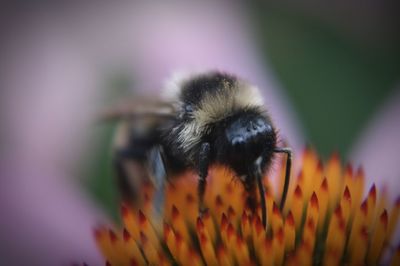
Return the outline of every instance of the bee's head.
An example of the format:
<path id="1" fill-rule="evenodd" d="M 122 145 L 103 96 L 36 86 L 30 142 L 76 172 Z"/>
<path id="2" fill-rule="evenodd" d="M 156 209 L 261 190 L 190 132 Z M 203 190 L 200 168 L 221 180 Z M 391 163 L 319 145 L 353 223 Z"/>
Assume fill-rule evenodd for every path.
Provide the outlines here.
<path id="1" fill-rule="evenodd" d="M 259 113 L 255 112 L 256 113 L 240 113 L 229 119 L 225 124 L 223 136 L 224 140 L 223 151 L 226 162 L 232 166 L 237 165 L 237 169 L 233 169 L 239 172 L 245 172 L 247 165 L 253 164 L 260 156 L 272 156 L 272 152 L 276 144 L 276 134 L 273 125 L 267 117 Z"/>

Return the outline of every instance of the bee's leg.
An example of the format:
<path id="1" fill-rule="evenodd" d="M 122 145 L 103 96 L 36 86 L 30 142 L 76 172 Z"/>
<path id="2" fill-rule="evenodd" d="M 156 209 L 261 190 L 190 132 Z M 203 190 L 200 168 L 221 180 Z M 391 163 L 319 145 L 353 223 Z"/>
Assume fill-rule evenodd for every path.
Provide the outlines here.
<path id="1" fill-rule="evenodd" d="M 208 169 L 210 161 L 210 144 L 208 143 L 203 143 L 201 146 L 199 156 L 198 167 L 197 171 L 199 176 L 198 183 L 198 190 L 199 210 L 199 214 L 202 215 L 206 209 L 205 210 L 204 201 L 204 196 L 207 182 L 206 180 L 208 173 Z"/>
<path id="2" fill-rule="evenodd" d="M 254 213 L 256 211 L 257 203 L 257 196 L 256 185 L 257 187 L 260 198 L 261 212 L 262 210 L 261 216 L 263 227 L 266 228 L 267 224 L 267 213 L 266 209 L 265 190 L 262 180 L 261 161 L 256 161 L 253 166 L 253 167 L 250 171 L 249 175 L 244 183 L 244 186 L 249 195 L 247 201 L 248 204 Z"/>
<path id="3" fill-rule="evenodd" d="M 285 177 L 283 190 L 281 199 L 280 204 L 280 210 L 282 213 L 282 211 L 284 207 L 288 191 L 289 184 L 290 180 L 291 171 L 292 155 L 292 150 L 289 148 L 275 148 L 274 151 L 276 153 L 286 153 L 287 156 L 286 163 Z"/>
<path id="4" fill-rule="evenodd" d="M 246 176 L 245 180 L 242 181 L 244 187 L 247 193 L 246 204 L 246 205 L 251 211 L 251 212 L 255 214 L 257 210 L 257 204 L 256 187 L 254 171 L 252 169 L 252 172 L 247 175 Z"/>
<path id="5" fill-rule="evenodd" d="M 257 183 L 258 190 L 260 197 L 261 208 L 262 214 L 262 219 L 263 227 L 266 228 L 267 224 L 267 215 L 265 193 L 265 189 L 264 185 L 262 181 L 262 175 L 259 163 L 257 166 L 256 164 L 255 175 Z"/>

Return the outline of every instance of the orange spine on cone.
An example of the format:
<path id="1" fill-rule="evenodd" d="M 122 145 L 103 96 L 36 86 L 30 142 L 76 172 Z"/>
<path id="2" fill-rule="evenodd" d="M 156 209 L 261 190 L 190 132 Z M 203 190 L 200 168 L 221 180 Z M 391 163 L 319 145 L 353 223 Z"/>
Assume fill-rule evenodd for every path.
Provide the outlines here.
<path id="1" fill-rule="evenodd" d="M 215 197 L 214 206 L 215 216 L 219 219 L 221 218 L 223 213 L 224 213 L 225 209 L 225 204 L 223 200 L 221 195 L 217 194 Z"/>
<path id="2" fill-rule="evenodd" d="M 129 230 L 124 229 L 123 232 L 123 238 L 125 249 L 125 253 L 127 258 L 129 258 L 134 259 L 138 266 L 139 265 L 144 265 L 145 263 L 145 261 L 139 248 L 136 241 L 134 240 L 128 231 Z"/>
<path id="3" fill-rule="evenodd" d="M 400 196 L 396 201 L 390 213 L 389 217 L 388 230 L 387 235 L 387 239 L 385 240 L 389 241 L 392 239 L 390 239 L 394 234 L 394 232 L 398 223 L 398 219 L 400 214 Z"/>
<path id="4" fill-rule="evenodd" d="M 298 265 L 312 265 L 312 256 L 313 250 L 310 245 L 309 243 L 303 241 L 300 245 L 297 251 L 297 259 Z"/>
<path id="5" fill-rule="evenodd" d="M 172 223 L 171 223 L 175 231 L 176 234 L 178 231 L 183 238 L 183 239 L 189 243 L 190 243 L 190 237 L 187 226 L 183 217 L 180 212 L 175 205 L 172 206 L 171 215 L 171 219 Z"/>
<path id="6" fill-rule="evenodd" d="M 357 171 L 354 178 L 355 186 L 355 194 L 353 195 L 352 196 L 354 207 L 353 211 L 357 209 L 362 202 L 363 192 L 364 192 L 365 176 L 364 171 L 362 167 L 358 167 Z"/>
<path id="7" fill-rule="evenodd" d="M 318 164 L 319 161 L 316 153 L 315 150 L 314 150 L 310 148 L 306 148 L 303 154 L 302 180 L 302 183 L 301 188 L 303 192 L 303 197 L 306 202 L 309 198 L 312 192 L 313 185 L 312 184 L 317 180 L 313 180 Z"/>
<path id="8" fill-rule="evenodd" d="M 308 243 L 311 249 L 314 249 L 314 247 L 316 239 L 316 224 L 311 216 L 306 220 L 304 227 L 303 236 L 303 241 L 306 243 Z"/>
<path id="9" fill-rule="evenodd" d="M 212 218 L 209 211 L 206 211 L 203 215 L 203 222 L 211 240 L 214 244 L 216 241 L 216 231 L 213 219 Z"/>
<path id="10" fill-rule="evenodd" d="M 328 229 L 328 233 L 326 241 L 326 247 L 325 249 L 330 252 L 332 252 L 339 256 L 339 258 L 340 258 L 343 252 L 346 238 L 346 230 L 343 218 L 343 214 L 340 205 L 335 209 L 335 210 L 332 216 Z M 330 255 L 326 253 L 326 255 L 328 255 L 329 256 Z"/>
<path id="11" fill-rule="evenodd" d="M 377 263 L 380 257 L 383 247 L 386 236 L 388 221 L 388 215 L 386 210 L 384 210 L 380 217 L 379 221 L 372 235 L 370 247 L 368 254 L 368 263 L 369 261 L 372 265 L 373 264 Z"/>
<path id="12" fill-rule="evenodd" d="M 283 260 L 284 256 L 285 244 L 284 231 L 282 227 L 280 228 L 279 228 L 276 234 L 275 233 L 273 237 L 274 261 L 274 265 L 282 265 Z"/>
<path id="13" fill-rule="evenodd" d="M 189 253 L 190 263 L 187 264 L 192 266 L 202 266 L 203 264 L 201 257 L 192 247 L 189 251 Z"/>
<path id="14" fill-rule="evenodd" d="M 185 205 L 184 203 L 185 217 L 186 221 L 188 222 L 190 226 L 194 227 L 198 214 L 198 203 L 196 200 L 195 196 L 191 193 L 187 193 L 185 197 Z"/>
<path id="15" fill-rule="evenodd" d="M 235 230 L 237 230 L 239 225 L 239 221 L 235 210 L 231 205 L 229 205 L 227 211 L 227 215 L 228 219 L 232 224 L 234 226 Z"/>
<path id="16" fill-rule="evenodd" d="M 368 206 L 367 221 L 366 221 L 369 226 L 369 230 L 371 231 L 372 229 L 374 216 L 375 212 L 376 202 L 376 188 L 375 184 L 373 184 L 368 194 L 367 199 Z"/>
<path id="17" fill-rule="evenodd" d="M 354 218 L 352 226 L 350 231 L 350 235 L 348 243 L 348 245 L 350 252 L 357 248 L 357 243 L 356 241 L 358 232 L 360 232 L 364 226 L 368 228 L 366 222 L 368 210 L 368 204 L 366 200 L 365 200 L 361 205 L 357 211 Z"/>
<path id="18" fill-rule="evenodd" d="M 217 252 L 217 257 L 219 265 L 233 265 L 233 261 L 231 257 L 229 256 L 228 251 L 227 251 L 225 246 L 222 245 L 218 247 Z"/>
<path id="19" fill-rule="evenodd" d="M 297 186 L 294 193 L 292 205 L 291 203 L 291 211 L 292 211 L 295 222 L 296 227 L 296 231 L 298 231 L 300 227 L 301 223 L 302 216 L 303 210 L 303 197 L 301 188 L 298 186 Z"/>
<path id="20" fill-rule="evenodd" d="M 327 212 L 329 204 L 329 192 L 327 178 L 324 178 L 318 190 L 317 191 L 317 195 L 319 206 L 319 211 L 318 228 L 318 232 L 322 232 L 321 231 L 324 225 Z"/>
<path id="21" fill-rule="evenodd" d="M 349 188 L 346 186 L 341 199 L 340 203 L 341 209 L 342 207 L 343 219 L 346 227 L 350 218 L 351 206 L 351 196 Z"/>
<path id="22" fill-rule="evenodd" d="M 341 188 L 343 184 L 342 170 L 340 162 L 339 156 L 337 153 L 333 153 L 326 166 L 325 171 L 325 175 L 327 178 L 329 190 L 330 191 L 329 196 L 330 196 L 329 203 L 330 209 L 333 209 L 337 202 L 340 194 Z"/>
<path id="23" fill-rule="evenodd" d="M 285 251 L 288 252 L 294 250 L 295 244 L 295 236 L 296 238 L 295 225 L 293 215 L 291 211 L 290 211 L 287 216 L 285 220 L 284 228 L 285 242 Z"/>
<path id="24" fill-rule="evenodd" d="M 96 241 L 97 244 L 102 253 L 109 262 L 114 262 L 117 260 L 117 256 L 116 251 L 113 246 L 112 242 L 115 241 L 114 237 L 110 237 L 110 235 L 109 231 L 105 228 L 98 228 L 94 230 L 94 234 Z"/>
<path id="25" fill-rule="evenodd" d="M 317 191 L 322 183 L 323 179 L 324 179 L 323 164 L 321 160 L 319 160 L 313 177 L 312 179 L 311 186 L 311 190 L 312 192 Z"/>
<path id="26" fill-rule="evenodd" d="M 252 230 L 253 242 L 253 246 L 256 247 L 266 238 L 266 232 L 262 224 L 261 220 L 259 216 L 253 216 L 252 221 Z"/>
<path id="27" fill-rule="evenodd" d="M 353 168 L 351 164 L 347 164 L 344 171 L 344 177 L 343 175 L 344 185 L 344 189 L 346 188 L 347 187 L 351 195 L 354 195 L 355 191 L 355 180 L 353 172 Z M 344 193 L 344 190 L 343 190 L 341 193 Z"/>
<path id="28" fill-rule="evenodd" d="M 170 252 L 175 259 L 178 260 L 178 254 L 176 248 L 175 234 L 172 229 L 170 225 L 164 222 L 164 241 L 166 244 Z"/>
<path id="29" fill-rule="evenodd" d="M 222 215 L 220 225 L 220 233 L 223 244 L 226 246 L 227 240 L 227 229 L 229 224 L 227 216 L 226 217 L 225 213 L 222 213 Z"/>
<path id="30" fill-rule="evenodd" d="M 380 216 L 386 208 L 388 200 L 387 201 L 388 192 L 386 187 L 384 186 L 383 185 L 382 189 L 377 191 L 377 201 L 374 214 L 373 217 L 373 227 L 375 228 L 379 222 Z"/>
<path id="31" fill-rule="evenodd" d="M 157 251 L 157 248 L 153 245 L 157 243 L 154 243 L 147 237 L 145 233 L 141 232 L 140 235 L 142 249 L 145 256 L 150 265 L 159 265 L 159 255 Z"/>
<path id="32" fill-rule="evenodd" d="M 241 231 L 243 236 L 246 241 L 250 239 L 251 237 L 251 232 L 252 228 L 251 227 L 251 222 L 250 218 L 245 211 L 243 211 L 241 221 Z"/>
<path id="33" fill-rule="evenodd" d="M 368 241 L 368 230 L 366 226 L 363 226 L 360 231 L 356 232 L 355 233 L 355 243 L 357 243 L 357 248 L 355 248 L 351 249 L 350 254 L 350 264 L 353 265 L 364 265 L 366 253 L 367 253 Z"/>
<path id="34" fill-rule="evenodd" d="M 278 207 L 275 203 L 273 203 L 273 207 L 272 216 L 269 217 L 271 217 L 270 222 L 272 229 L 273 234 L 276 234 L 278 230 L 282 227 L 283 227 L 283 220 L 280 211 Z"/>
<path id="35" fill-rule="evenodd" d="M 236 252 L 236 247 L 235 243 L 237 238 L 237 235 L 232 223 L 229 223 L 226 230 L 226 241 L 225 245 L 227 246 L 229 253 L 231 257 L 234 257 Z"/>
<path id="36" fill-rule="evenodd" d="M 273 244 L 271 239 L 265 238 L 262 242 L 260 246 L 260 249 L 255 250 L 258 254 L 258 258 L 260 258 L 261 264 L 267 266 L 273 266 L 274 264 L 274 251 Z"/>
<path id="37" fill-rule="evenodd" d="M 144 214 L 144 213 L 139 210 L 138 218 L 139 222 L 139 227 L 144 234 L 155 247 L 157 250 L 159 247 L 159 240 L 157 234 L 152 225 L 145 215 Z"/>
<path id="38" fill-rule="evenodd" d="M 179 259 L 177 259 L 180 264 L 187 265 L 190 261 L 189 253 L 189 249 L 188 242 L 187 243 L 178 231 L 175 235 L 175 242 L 177 257 Z"/>
<path id="39" fill-rule="evenodd" d="M 200 241 L 200 247 L 204 258 L 208 266 L 209 265 L 217 265 L 218 263 L 214 249 L 212 244 L 205 234 L 201 234 L 199 239 Z"/>
<path id="40" fill-rule="evenodd" d="M 135 240 L 139 240 L 140 235 L 140 231 L 139 227 L 138 222 L 137 212 L 132 210 L 128 205 L 122 204 L 121 207 L 121 213 L 122 219 L 124 226 Z"/>
<path id="41" fill-rule="evenodd" d="M 250 259 L 249 253 L 246 242 L 244 240 L 241 236 L 237 236 L 236 239 L 236 250 L 235 255 L 239 266 L 240 265 L 250 265 L 251 262 Z"/>
<path id="42" fill-rule="evenodd" d="M 310 200 L 307 205 L 306 221 L 312 219 L 316 225 L 317 225 L 319 217 L 319 203 L 318 198 L 315 192 L 313 192 L 313 193 Z"/>

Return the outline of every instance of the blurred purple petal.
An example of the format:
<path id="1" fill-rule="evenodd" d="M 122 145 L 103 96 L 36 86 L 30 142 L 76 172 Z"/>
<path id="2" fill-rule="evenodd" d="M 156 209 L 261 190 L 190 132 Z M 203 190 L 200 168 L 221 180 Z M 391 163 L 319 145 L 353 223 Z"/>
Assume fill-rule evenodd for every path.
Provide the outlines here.
<path id="1" fill-rule="evenodd" d="M 379 180 L 379 184 L 387 187 L 389 194 L 392 198 L 397 197 L 400 190 L 400 174 L 399 159 L 400 143 L 399 139 L 400 133 L 400 90 L 396 90 L 389 98 L 380 111 L 375 116 L 367 127 L 354 147 L 350 157 L 356 164 L 360 164 L 364 167 L 368 183 L 367 185 L 371 185 L 373 180 Z"/>
<path id="2" fill-rule="evenodd" d="M 373 182 L 377 183 L 378 187 L 383 187 L 388 192 L 388 196 L 390 203 L 394 202 L 399 195 L 400 187 L 400 174 L 399 159 L 400 143 L 399 139 L 400 135 L 400 90 L 396 89 L 370 123 L 354 147 L 350 157 L 355 163 L 363 166 L 365 170 L 367 183 L 367 187 L 371 186 Z M 396 247 L 400 239 L 400 224 L 398 223 L 396 232 L 393 238 Z"/>
<path id="3" fill-rule="evenodd" d="M 7 56 L 8 61 L 7 74 L 2 80 L 8 90 L 3 92 L 7 99 L 2 107 L 6 125 L 5 131 L 7 158 L 2 163 L 2 174 L 0 190 L 0 209 L 2 213 L 0 228 L 3 244 L 1 259 L 8 265 L 58 265 L 76 261 L 86 261 L 92 264 L 98 264 L 101 260 L 91 233 L 94 224 L 104 220 L 101 214 L 77 188 L 73 178 L 66 173 L 65 166 L 83 152 L 84 131 L 88 124 L 91 105 L 89 100 L 94 92 L 90 83 L 92 76 L 86 65 L 79 58 L 73 47 L 69 46 L 68 40 L 52 34 L 54 32 L 32 28 L 38 35 L 34 38 L 25 35 L 21 32 L 21 42 L 12 48 L 13 53 Z"/>
<path id="4" fill-rule="evenodd" d="M 94 206 L 88 202 L 86 197 L 76 189 L 76 184 L 71 183 L 71 178 L 63 176 L 58 172 L 54 173 L 26 166 L 21 167 L 18 165 L 9 171 L 3 170 L 3 180 L 0 192 L 0 209 L 2 213 L 2 218 L 0 224 L 0 234 L 2 238 L 0 262 L 4 265 L 64 265 L 68 263 L 85 261 L 93 265 L 100 265 L 102 261 L 93 239 L 92 230 L 94 225 L 100 221 L 101 214 L 95 211 Z"/>

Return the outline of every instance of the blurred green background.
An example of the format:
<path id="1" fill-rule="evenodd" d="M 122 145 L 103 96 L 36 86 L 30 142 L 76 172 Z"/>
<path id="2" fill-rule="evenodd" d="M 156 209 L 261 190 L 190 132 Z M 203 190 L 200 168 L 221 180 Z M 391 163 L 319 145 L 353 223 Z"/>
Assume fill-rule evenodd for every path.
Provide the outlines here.
<path id="1" fill-rule="evenodd" d="M 373 113 L 377 110 L 399 81 L 400 67 L 400 48 L 399 35 L 390 40 L 383 39 L 379 36 L 372 36 L 368 39 L 348 34 L 335 25 L 330 24 L 314 16 L 309 16 L 291 7 L 268 4 L 257 4 L 253 9 L 257 15 L 258 34 L 266 59 L 271 65 L 283 87 L 287 92 L 297 112 L 311 144 L 315 146 L 319 153 L 326 158 L 334 148 L 343 156 L 345 156 Z"/>
<path id="2" fill-rule="evenodd" d="M 324 159 L 334 150 L 338 150 L 344 159 L 373 114 L 377 111 L 394 89 L 400 77 L 400 46 L 399 35 L 393 34 L 393 29 L 374 27 L 367 25 L 353 28 L 351 23 L 353 14 L 349 12 L 346 17 L 335 16 L 334 19 L 327 19 L 324 15 L 296 5 L 258 2 L 253 2 L 248 7 L 256 35 L 266 61 L 287 93 L 305 130 L 306 137 Z M 96 141 L 98 149 L 92 157 L 84 174 L 91 177 L 87 181 L 87 186 L 97 201 L 101 203 L 113 218 L 117 219 L 117 195 L 110 166 L 110 143 L 114 125 L 102 125 L 96 133 Z M 124 73 L 115 72 L 108 76 L 106 84 L 118 95 L 109 95 L 113 98 L 126 93 L 132 82 Z M 379 27 L 396 26 L 390 23 L 384 23 Z M 327 5 L 326 9 L 332 8 Z"/>

